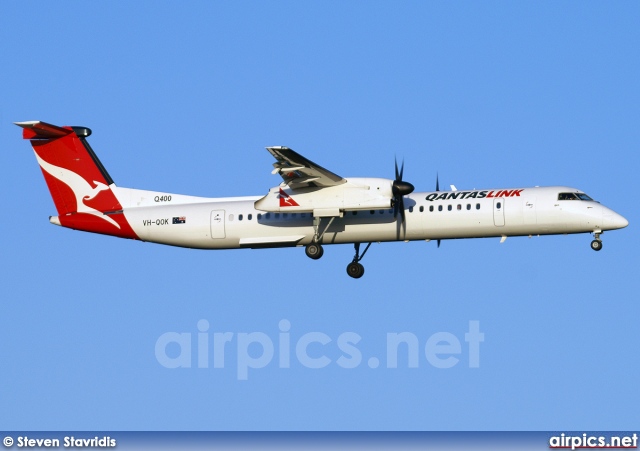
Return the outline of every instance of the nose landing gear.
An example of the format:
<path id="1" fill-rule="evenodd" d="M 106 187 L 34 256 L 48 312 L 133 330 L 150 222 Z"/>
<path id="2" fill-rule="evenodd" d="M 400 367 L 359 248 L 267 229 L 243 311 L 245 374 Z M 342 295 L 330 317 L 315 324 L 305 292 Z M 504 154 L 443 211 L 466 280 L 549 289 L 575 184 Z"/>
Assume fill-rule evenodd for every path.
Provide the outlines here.
<path id="1" fill-rule="evenodd" d="M 601 240 L 600 237 L 600 233 L 602 232 L 594 232 L 594 235 L 595 239 L 590 243 L 591 247 L 594 251 L 599 251 L 601 250 L 603 245 Z"/>

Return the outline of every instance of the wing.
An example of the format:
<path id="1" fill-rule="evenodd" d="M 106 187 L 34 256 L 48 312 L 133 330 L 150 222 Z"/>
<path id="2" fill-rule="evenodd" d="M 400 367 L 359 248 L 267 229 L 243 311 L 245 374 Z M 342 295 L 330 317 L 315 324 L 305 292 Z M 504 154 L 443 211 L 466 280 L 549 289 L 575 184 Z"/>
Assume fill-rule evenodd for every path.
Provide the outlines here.
<path id="1" fill-rule="evenodd" d="M 279 173 L 287 185 L 293 189 L 312 186 L 325 187 L 339 185 L 346 182 L 345 179 L 329 171 L 307 159 L 291 149 L 279 146 L 266 148 L 273 156 L 278 161 L 272 165 L 274 166 L 273 174 Z"/>

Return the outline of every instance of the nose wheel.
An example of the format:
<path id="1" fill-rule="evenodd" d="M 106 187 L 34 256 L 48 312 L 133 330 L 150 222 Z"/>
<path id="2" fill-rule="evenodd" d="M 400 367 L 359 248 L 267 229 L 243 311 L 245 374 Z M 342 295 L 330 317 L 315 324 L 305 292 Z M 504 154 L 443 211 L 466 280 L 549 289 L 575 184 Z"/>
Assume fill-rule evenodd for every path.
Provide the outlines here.
<path id="1" fill-rule="evenodd" d="M 591 248 L 595 251 L 599 251 L 601 250 L 603 245 L 599 235 L 603 232 L 599 229 L 594 231 L 594 238 L 595 238 L 590 244 Z"/>
<path id="2" fill-rule="evenodd" d="M 363 265 L 359 263 L 366 253 L 372 243 L 370 241 L 366 247 L 361 256 L 359 252 L 360 248 L 360 243 L 354 243 L 355 255 L 351 263 L 348 264 L 346 270 L 348 275 L 353 278 L 357 279 L 363 276 L 365 271 Z"/>

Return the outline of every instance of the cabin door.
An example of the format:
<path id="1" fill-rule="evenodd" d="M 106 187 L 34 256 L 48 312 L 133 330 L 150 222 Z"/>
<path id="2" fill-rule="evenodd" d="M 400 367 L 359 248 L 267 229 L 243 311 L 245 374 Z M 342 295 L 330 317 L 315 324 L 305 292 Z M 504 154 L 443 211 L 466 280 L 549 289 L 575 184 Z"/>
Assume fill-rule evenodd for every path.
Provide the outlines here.
<path id="1" fill-rule="evenodd" d="M 503 198 L 495 198 L 493 206 L 494 220 L 494 225 L 500 227 L 505 225 L 504 213 L 505 199 Z"/>
<path id="2" fill-rule="evenodd" d="M 210 230 L 211 228 L 211 239 L 221 239 L 225 238 L 225 210 L 213 210 L 211 213 Z"/>

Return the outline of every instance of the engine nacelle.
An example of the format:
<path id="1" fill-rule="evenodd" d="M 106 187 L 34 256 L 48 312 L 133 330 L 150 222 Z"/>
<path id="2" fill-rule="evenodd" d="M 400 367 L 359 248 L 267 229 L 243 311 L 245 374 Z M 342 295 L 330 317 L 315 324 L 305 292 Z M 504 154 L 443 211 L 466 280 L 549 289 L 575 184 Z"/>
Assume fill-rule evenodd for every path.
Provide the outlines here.
<path id="1" fill-rule="evenodd" d="M 336 211 L 355 210 L 386 209 L 391 208 L 393 196 L 392 188 L 393 180 L 377 178 L 348 178 L 346 182 L 339 185 L 327 187 L 308 187 L 292 189 L 284 183 L 271 189 L 267 195 L 255 202 L 256 209 L 268 212 L 312 212 L 316 210 Z"/>

